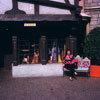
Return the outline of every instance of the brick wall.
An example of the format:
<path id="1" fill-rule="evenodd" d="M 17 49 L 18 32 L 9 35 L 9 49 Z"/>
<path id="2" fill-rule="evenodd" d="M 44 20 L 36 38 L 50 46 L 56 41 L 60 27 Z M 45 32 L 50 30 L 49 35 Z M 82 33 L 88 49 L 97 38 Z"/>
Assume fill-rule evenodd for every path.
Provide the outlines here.
<path id="1" fill-rule="evenodd" d="M 84 0 L 84 7 L 85 13 L 91 16 L 90 28 L 89 29 L 91 30 L 96 27 L 100 27 L 100 0 Z"/>

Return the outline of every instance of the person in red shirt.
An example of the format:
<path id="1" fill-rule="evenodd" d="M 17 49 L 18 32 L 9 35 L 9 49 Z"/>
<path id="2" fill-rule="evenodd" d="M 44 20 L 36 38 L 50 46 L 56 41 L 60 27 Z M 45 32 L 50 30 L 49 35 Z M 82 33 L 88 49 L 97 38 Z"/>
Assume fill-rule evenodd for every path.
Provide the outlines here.
<path id="1" fill-rule="evenodd" d="M 75 58 L 74 60 L 74 56 L 72 55 L 70 50 L 67 50 L 66 55 L 63 60 L 63 67 L 67 69 L 68 71 L 69 69 L 69 77 L 70 75 L 69 79 L 72 81 L 74 77 L 75 79 L 75 75 L 77 75 L 77 71 L 76 73 L 75 68 L 77 68 L 77 62 L 78 62 Z"/>

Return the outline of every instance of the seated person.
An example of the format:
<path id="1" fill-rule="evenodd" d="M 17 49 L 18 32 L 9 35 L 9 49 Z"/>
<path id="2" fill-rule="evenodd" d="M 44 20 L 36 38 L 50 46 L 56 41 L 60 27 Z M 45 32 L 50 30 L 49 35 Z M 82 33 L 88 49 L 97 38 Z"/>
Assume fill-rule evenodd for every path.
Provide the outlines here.
<path id="1" fill-rule="evenodd" d="M 69 77 L 70 75 L 69 79 L 72 80 L 73 80 L 73 77 L 74 79 L 76 74 L 77 76 L 76 70 L 75 72 L 75 68 L 77 68 L 77 60 L 73 58 L 75 57 L 71 54 L 70 50 L 67 50 L 66 55 L 63 60 L 63 67 L 69 70 Z"/>

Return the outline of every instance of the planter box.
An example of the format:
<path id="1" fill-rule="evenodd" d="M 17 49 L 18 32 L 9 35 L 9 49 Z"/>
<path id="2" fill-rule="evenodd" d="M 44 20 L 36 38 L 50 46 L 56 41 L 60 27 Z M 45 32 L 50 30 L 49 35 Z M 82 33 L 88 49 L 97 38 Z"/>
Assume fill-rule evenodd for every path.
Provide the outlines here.
<path id="1" fill-rule="evenodd" d="M 95 65 L 91 65 L 90 68 L 90 76 L 93 77 L 100 77 L 100 66 Z"/>

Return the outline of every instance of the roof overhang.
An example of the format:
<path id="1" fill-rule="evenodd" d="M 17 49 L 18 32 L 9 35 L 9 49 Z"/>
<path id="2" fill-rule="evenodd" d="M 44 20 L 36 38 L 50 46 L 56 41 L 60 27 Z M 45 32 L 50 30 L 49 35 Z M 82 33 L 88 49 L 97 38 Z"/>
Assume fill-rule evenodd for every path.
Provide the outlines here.
<path id="1" fill-rule="evenodd" d="M 74 17 L 76 16 L 68 15 L 46 15 L 48 14 L 42 15 L 33 15 L 21 14 L 23 15 L 19 14 L 13 14 L 15 15 L 11 14 L 2 14 L 4 15 L 0 15 L 0 21 L 78 21 L 78 18 Z"/>
<path id="2" fill-rule="evenodd" d="M 90 22 L 91 18 L 91 16 L 86 14 L 87 13 L 80 13 L 81 20 L 83 21 Z"/>

